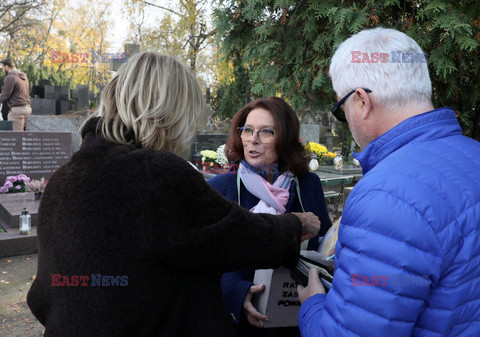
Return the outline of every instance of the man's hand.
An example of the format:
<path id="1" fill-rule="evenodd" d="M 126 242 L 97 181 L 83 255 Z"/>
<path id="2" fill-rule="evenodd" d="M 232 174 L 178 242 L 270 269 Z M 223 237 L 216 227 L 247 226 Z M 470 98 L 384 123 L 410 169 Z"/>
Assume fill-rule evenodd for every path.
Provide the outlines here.
<path id="1" fill-rule="evenodd" d="M 309 272 L 309 276 L 308 285 L 305 287 L 298 285 L 297 290 L 299 299 L 302 304 L 310 297 L 316 294 L 325 294 L 325 290 L 323 285 L 320 280 L 319 275 L 319 268 L 311 268 Z"/>

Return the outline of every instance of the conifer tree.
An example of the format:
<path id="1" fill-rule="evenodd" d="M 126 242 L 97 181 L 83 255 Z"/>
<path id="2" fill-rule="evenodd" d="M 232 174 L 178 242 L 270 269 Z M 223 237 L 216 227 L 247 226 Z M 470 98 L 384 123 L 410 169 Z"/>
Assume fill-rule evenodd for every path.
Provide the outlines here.
<path id="1" fill-rule="evenodd" d="M 345 1 L 339 0 L 313 0 L 309 1 L 277 0 L 217 0 L 215 12 L 215 22 L 224 53 L 233 62 L 247 65 L 252 85 L 252 95 L 269 96 L 280 94 L 289 100 L 297 110 L 330 107 L 336 100 L 328 74 L 328 66 L 336 46 L 352 35 L 363 29 L 378 27 L 394 28 L 403 32 L 417 41 L 423 50 L 428 53 L 428 64 L 434 90 L 433 97 L 435 106 L 450 106 L 457 112 L 465 134 L 476 139 L 480 139 L 480 7 L 477 1 L 420 0 L 416 1 L 384 0 Z"/>

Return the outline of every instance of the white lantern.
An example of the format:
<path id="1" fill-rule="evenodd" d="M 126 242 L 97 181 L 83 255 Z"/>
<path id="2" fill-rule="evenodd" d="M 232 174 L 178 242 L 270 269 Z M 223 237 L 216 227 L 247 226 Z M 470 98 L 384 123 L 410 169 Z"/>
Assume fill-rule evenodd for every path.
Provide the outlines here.
<path id="1" fill-rule="evenodd" d="M 335 157 L 333 161 L 334 163 L 334 168 L 337 170 L 339 170 L 343 168 L 343 160 L 341 156 L 337 155 L 337 157 Z"/>
<path id="2" fill-rule="evenodd" d="M 31 216 L 28 212 L 26 208 L 24 208 L 20 216 L 19 217 L 20 221 L 19 225 L 20 229 L 20 234 L 25 235 L 30 234 L 31 226 Z"/>
<path id="3" fill-rule="evenodd" d="M 315 171 L 318 169 L 319 165 L 318 160 L 314 158 L 312 159 L 311 159 L 308 165 L 310 170 Z"/>

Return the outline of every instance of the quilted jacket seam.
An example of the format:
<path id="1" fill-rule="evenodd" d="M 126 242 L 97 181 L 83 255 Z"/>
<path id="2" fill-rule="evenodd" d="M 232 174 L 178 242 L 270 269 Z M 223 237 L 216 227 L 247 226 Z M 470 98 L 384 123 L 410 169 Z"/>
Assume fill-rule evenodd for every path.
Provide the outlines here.
<path id="1" fill-rule="evenodd" d="M 342 299 L 344 302 L 356 307 L 361 310 L 369 313 L 378 317 L 382 318 L 387 321 L 390 322 L 402 324 L 413 324 L 416 322 L 412 321 L 406 321 L 397 319 L 393 319 L 389 318 L 383 316 L 368 310 L 362 307 L 357 305 L 354 303 L 347 300 L 342 297 Z"/>
<path id="2" fill-rule="evenodd" d="M 386 194 L 410 207 L 413 210 L 424 220 L 424 222 L 428 224 L 430 229 L 434 235 L 436 242 L 438 250 L 443 253 L 443 249 L 437 236 L 437 233 L 429 220 L 413 205 L 405 200 L 402 199 L 388 191 L 376 188 L 373 189 L 370 189 L 365 191 L 362 193 L 355 195 L 355 199 L 359 196 L 368 194 L 374 192 L 372 191 L 377 191 Z M 442 258 L 442 263 L 444 258 L 444 254 L 441 255 L 443 256 L 438 256 L 434 254 L 432 254 L 440 258 Z"/>
<path id="3" fill-rule="evenodd" d="M 459 308 L 466 305 L 466 304 L 477 301 L 480 301 L 480 299 L 470 299 L 472 300 L 468 300 L 458 305 L 454 308 L 450 309 L 442 308 L 432 307 L 428 307 L 425 309 L 430 309 L 434 310 L 443 311 L 453 312 Z"/>
<path id="4" fill-rule="evenodd" d="M 351 227 L 355 229 L 361 230 L 381 236 L 397 242 L 405 244 L 428 255 L 432 256 L 436 258 L 442 259 L 442 256 L 435 255 L 434 253 L 425 250 L 411 244 L 404 241 L 401 241 L 390 236 L 374 231 L 365 229 L 361 227 L 357 227 L 348 223 L 348 222 L 341 223 L 344 227 L 347 226 Z"/>
<path id="5" fill-rule="evenodd" d="M 384 288 L 386 287 L 375 287 L 377 288 L 384 291 L 396 296 L 402 297 L 413 300 L 416 300 L 424 302 L 426 301 L 422 298 L 419 298 L 415 297 L 407 296 L 400 294 L 396 294 Z M 407 271 L 396 266 L 391 265 L 382 261 L 378 260 L 374 258 L 371 258 L 365 255 L 364 256 L 366 257 L 376 261 L 380 263 L 382 263 L 394 268 L 421 278 L 423 276 L 418 274 L 408 271 Z M 341 269 L 347 276 L 348 274 L 344 268 L 340 265 L 339 265 L 338 269 Z M 346 248 L 354 252 L 353 250 L 348 247 L 344 246 L 344 248 Z M 362 255 L 364 254 L 360 254 L 358 255 Z"/>
<path id="6" fill-rule="evenodd" d="M 347 328 L 344 324 L 339 321 L 328 311 L 327 306 L 324 307 L 324 308 L 327 314 L 340 326 L 347 331 L 348 331 L 356 336 L 361 337 L 361 335 L 359 335 L 353 331 Z"/>

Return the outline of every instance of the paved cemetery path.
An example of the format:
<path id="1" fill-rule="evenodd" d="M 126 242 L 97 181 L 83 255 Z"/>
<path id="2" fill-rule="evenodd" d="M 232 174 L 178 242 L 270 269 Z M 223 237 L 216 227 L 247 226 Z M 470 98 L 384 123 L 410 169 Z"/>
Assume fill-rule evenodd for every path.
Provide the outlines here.
<path id="1" fill-rule="evenodd" d="M 38 322 L 30 311 L 26 303 L 26 296 L 31 285 L 37 268 L 37 254 L 27 255 L 3 258 L 0 258 L 0 336 L 18 337 L 43 336 L 43 326 Z"/>

